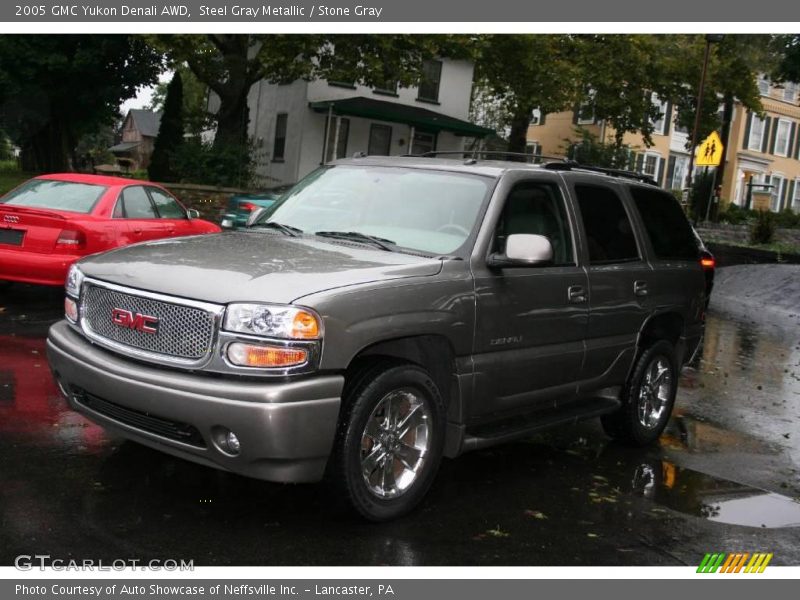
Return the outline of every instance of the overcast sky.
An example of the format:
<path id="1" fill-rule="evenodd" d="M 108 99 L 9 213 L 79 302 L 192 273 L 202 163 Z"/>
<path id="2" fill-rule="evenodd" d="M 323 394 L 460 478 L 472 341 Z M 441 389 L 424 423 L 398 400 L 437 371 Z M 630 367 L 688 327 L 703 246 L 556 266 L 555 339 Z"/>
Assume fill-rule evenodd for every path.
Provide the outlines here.
<path id="1" fill-rule="evenodd" d="M 122 103 L 120 107 L 120 112 L 123 118 L 130 109 L 139 109 L 144 108 L 150 104 L 155 86 L 151 86 L 140 89 L 135 98 L 132 98 Z M 158 77 L 160 82 L 170 81 L 172 74 L 171 70 L 167 72 L 163 73 Z"/>

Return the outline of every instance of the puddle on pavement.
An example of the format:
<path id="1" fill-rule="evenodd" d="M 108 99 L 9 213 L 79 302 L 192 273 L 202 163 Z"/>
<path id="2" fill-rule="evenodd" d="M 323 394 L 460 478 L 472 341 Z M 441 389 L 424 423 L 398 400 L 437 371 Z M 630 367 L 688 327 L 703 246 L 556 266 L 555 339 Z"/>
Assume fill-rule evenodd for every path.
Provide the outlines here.
<path id="1" fill-rule="evenodd" d="M 800 502 L 779 494 L 769 492 L 727 480 L 717 478 L 691 469 L 680 467 L 668 461 L 658 461 L 639 465 L 635 470 L 632 481 L 632 492 L 668 508 L 691 515 L 722 523 L 761 528 L 800 527 Z"/>

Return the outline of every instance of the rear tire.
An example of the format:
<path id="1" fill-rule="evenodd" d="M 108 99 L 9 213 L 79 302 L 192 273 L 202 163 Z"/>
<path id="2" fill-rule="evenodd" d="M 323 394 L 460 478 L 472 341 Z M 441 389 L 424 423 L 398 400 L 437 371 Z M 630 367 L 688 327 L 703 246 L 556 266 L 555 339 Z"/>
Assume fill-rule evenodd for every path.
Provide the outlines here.
<path id="1" fill-rule="evenodd" d="M 660 436 L 668 422 L 673 408 L 677 390 L 678 374 L 673 345 L 665 339 L 654 343 L 642 352 L 636 362 L 630 378 L 622 392 L 622 405 L 619 411 L 601 417 L 601 423 L 605 431 L 610 437 L 634 446 L 644 446 L 654 443 Z"/>
<path id="2" fill-rule="evenodd" d="M 384 521 L 399 517 L 413 509 L 424 497 L 436 476 L 443 452 L 446 412 L 441 394 L 428 372 L 416 365 L 386 361 L 372 365 L 359 373 L 345 396 L 329 475 L 339 495 L 349 506 L 364 518 L 373 521 Z"/>

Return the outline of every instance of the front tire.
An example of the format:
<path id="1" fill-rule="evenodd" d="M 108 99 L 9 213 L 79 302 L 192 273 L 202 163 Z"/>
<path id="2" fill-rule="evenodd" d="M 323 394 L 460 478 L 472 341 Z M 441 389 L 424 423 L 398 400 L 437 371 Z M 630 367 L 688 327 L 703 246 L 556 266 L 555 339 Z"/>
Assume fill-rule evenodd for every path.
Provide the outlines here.
<path id="1" fill-rule="evenodd" d="M 678 372 L 673 345 L 664 339 L 648 347 L 639 357 L 636 362 L 630 378 L 622 393 L 622 406 L 618 412 L 601 417 L 601 422 L 606 433 L 613 438 L 635 446 L 644 446 L 654 443 L 660 436 L 667 424 L 673 408 L 678 385 Z"/>
<path id="2" fill-rule="evenodd" d="M 399 517 L 413 509 L 423 498 L 432 484 L 441 461 L 445 429 L 445 406 L 439 390 L 427 371 L 415 365 L 400 363 L 379 363 L 361 372 L 345 395 L 344 406 L 336 439 L 331 472 L 334 484 L 345 501 L 361 516 L 372 521 L 384 521 Z"/>

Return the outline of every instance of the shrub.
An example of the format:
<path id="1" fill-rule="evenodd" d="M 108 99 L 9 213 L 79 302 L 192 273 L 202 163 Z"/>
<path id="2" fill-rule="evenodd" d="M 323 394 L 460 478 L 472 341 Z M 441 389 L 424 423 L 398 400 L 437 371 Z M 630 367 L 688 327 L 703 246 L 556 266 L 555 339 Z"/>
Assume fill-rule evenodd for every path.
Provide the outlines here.
<path id="1" fill-rule="evenodd" d="M 772 242 L 776 227 L 776 219 L 774 214 L 767 210 L 762 211 L 757 211 L 756 217 L 751 226 L 750 233 L 750 239 L 752 244 L 768 244 Z"/>
<path id="2" fill-rule="evenodd" d="M 719 215 L 719 221 L 735 225 L 739 225 L 756 216 L 754 211 L 741 207 L 731 202 Z"/>
<path id="3" fill-rule="evenodd" d="M 796 213 L 788 207 L 775 215 L 776 226 L 784 228 L 796 228 L 800 227 L 800 213 Z"/>
<path id="4" fill-rule="evenodd" d="M 255 174 L 255 154 L 250 145 L 243 147 L 216 147 L 211 143 L 204 142 L 197 138 L 185 140 L 173 154 L 174 171 L 179 181 L 226 187 L 250 187 Z"/>

